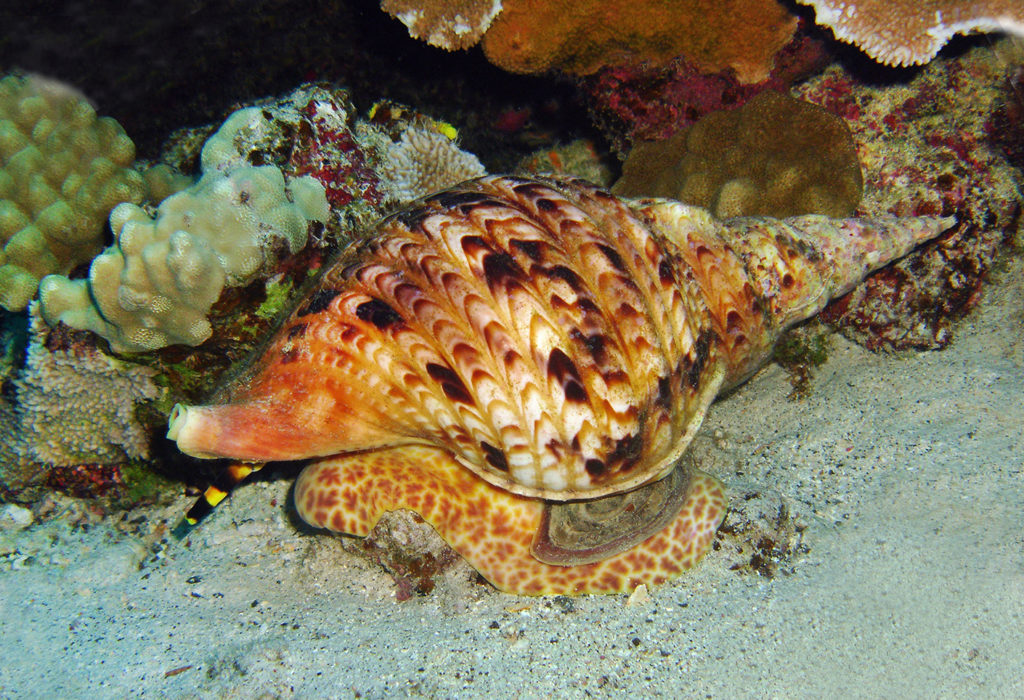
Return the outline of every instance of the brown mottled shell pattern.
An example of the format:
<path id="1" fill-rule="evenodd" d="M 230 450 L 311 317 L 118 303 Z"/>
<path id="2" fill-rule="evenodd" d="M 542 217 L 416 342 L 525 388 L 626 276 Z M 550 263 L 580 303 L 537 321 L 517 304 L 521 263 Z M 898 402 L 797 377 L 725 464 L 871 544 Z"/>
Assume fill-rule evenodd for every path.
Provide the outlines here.
<path id="1" fill-rule="evenodd" d="M 353 262 L 336 264 L 292 317 L 265 356 L 266 367 L 249 387 L 252 396 L 293 395 L 290 401 L 314 406 L 309 418 L 346 408 L 345 444 L 365 448 L 411 444 L 430 444 L 449 451 L 459 462 L 497 486 L 519 494 L 560 500 L 622 491 L 666 474 L 692 437 L 722 380 L 709 313 L 695 282 L 672 257 L 671 248 L 620 200 L 582 181 L 542 182 L 512 177 L 490 177 L 472 181 L 384 220 L 375 238 L 349 253 Z M 317 368 L 311 385 L 308 366 Z"/>

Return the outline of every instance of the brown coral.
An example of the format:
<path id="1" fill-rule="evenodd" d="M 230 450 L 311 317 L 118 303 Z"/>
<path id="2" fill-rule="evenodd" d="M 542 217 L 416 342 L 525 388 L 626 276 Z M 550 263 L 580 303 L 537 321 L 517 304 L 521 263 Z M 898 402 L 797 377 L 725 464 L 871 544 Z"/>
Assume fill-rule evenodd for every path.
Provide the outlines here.
<path id="1" fill-rule="evenodd" d="M 382 0 L 381 8 L 404 24 L 413 38 L 447 50 L 465 49 L 477 44 L 495 17 L 502 9 L 502 0 L 454 0 L 427 2 L 412 0 Z"/>
<path id="2" fill-rule="evenodd" d="M 38 301 L 29 305 L 29 339 L 24 364 L 9 381 L 5 389 L 10 401 L 0 399 L 0 441 L 5 445 L 0 451 L 0 492 L 15 493 L 36 483 L 55 467 L 80 467 L 84 465 L 112 465 L 150 457 L 150 434 L 135 416 L 137 406 L 155 401 L 164 393 L 154 382 L 155 372 L 150 368 L 111 358 L 81 339 L 52 332 L 38 314 Z"/>
<path id="3" fill-rule="evenodd" d="M 902 66 L 924 64 L 934 58 L 945 43 L 956 34 L 972 32 L 1005 32 L 1024 35 L 1024 4 L 1019 0 L 797 0 L 815 8 L 817 24 L 830 27 L 838 39 L 855 44 L 872 58 L 884 64 Z"/>
<path id="4" fill-rule="evenodd" d="M 708 208 L 718 216 L 764 215 L 778 217 L 817 213 L 833 217 L 850 216 L 860 199 L 863 185 L 855 144 L 845 121 L 824 109 L 771 90 L 756 96 L 739 109 L 708 114 L 689 129 L 663 141 L 641 142 L 635 146 L 624 163 L 622 177 L 612 189 L 621 196 L 664 196 Z"/>
<path id="5" fill-rule="evenodd" d="M 645 61 L 662 64 L 681 54 L 709 73 L 732 68 L 741 82 L 748 83 L 763 81 L 771 70 L 773 55 L 788 42 L 796 28 L 797 19 L 775 0 L 694 0 L 682 3 L 671 0 L 505 0 L 504 9 L 484 35 L 483 48 L 489 60 L 500 67 L 518 73 L 538 73 L 553 68 L 576 74 L 589 74 L 603 66 Z"/>

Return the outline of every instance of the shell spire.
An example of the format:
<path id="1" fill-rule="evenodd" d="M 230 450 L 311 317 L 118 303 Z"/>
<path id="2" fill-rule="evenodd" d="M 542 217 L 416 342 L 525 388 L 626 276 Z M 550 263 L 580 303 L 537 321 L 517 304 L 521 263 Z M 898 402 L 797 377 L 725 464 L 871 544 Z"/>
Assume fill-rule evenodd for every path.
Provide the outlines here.
<path id="1" fill-rule="evenodd" d="M 407 445 L 438 447 L 491 484 L 517 494 L 554 500 L 592 498 L 629 490 L 667 475 L 692 438 L 716 394 L 753 373 L 786 327 L 821 310 L 831 297 L 844 293 L 866 275 L 951 225 L 946 219 L 829 220 L 822 217 L 716 220 L 704 210 L 664 200 L 623 200 L 578 179 L 490 176 L 462 183 L 381 221 L 375 236 L 345 252 L 285 323 L 250 376 L 220 405 L 175 407 L 167 433 L 186 454 L 254 460 L 296 459 Z"/>
<path id="2" fill-rule="evenodd" d="M 871 273 L 906 255 L 918 245 L 941 234 L 956 224 L 953 217 L 893 217 L 832 219 L 819 215 L 805 215 L 780 220 L 767 217 L 740 217 L 717 221 L 707 210 L 670 200 L 634 200 L 630 206 L 645 223 L 674 243 L 687 267 L 692 270 L 708 307 L 728 367 L 723 390 L 742 382 L 770 357 L 773 345 L 786 329 L 817 314 L 832 300 L 847 293 Z"/>

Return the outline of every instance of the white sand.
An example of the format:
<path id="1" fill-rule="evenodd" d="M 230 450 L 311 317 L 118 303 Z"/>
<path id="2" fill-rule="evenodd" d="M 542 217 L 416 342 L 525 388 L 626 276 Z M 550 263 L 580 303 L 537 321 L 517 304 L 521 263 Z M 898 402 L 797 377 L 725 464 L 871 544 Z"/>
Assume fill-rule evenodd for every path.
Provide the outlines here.
<path id="1" fill-rule="evenodd" d="M 429 596 L 397 603 L 391 579 L 373 564 L 342 549 L 336 540 L 298 530 L 284 510 L 289 483 L 282 480 L 245 486 L 184 544 L 160 544 L 156 524 L 178 518 L 188 501 L 126 516 L 149 518 L 134 525 L 104 521 L 73 530 L 73 514 L 0 535 L 0 697 L 451 697 L 617 696 L 627 691 L 666 696 L 759 697 L 1024 697 L 1024 451 L 1024 264 L 1001 272 L 947 351 L 874 355 L 837 337 L 829 362 L 816 372 L 808 400 L 791 402 L 786 374 L 774 365 L 715 406 L 695 447 L 704 467 L 728 483 L 733 506 L 730 523 L 765 523 L 783 503 L 802 533 L 772 579 L 728 569 L 746 558 L 727 537 L 694 573 L 651 591 L 649 602 L 627 606 L 625 596 L 527 599 L 504 595 L 453 574 Z"/>

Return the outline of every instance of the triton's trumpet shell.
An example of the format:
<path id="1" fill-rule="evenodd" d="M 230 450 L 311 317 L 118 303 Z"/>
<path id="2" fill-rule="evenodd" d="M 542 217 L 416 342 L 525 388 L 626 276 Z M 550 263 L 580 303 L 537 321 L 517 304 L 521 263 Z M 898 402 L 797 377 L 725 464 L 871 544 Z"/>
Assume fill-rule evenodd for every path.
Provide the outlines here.
<path id="1" fill-rule="evenodd" d="M 644 576 L 642 563 L 623 564 L 619 582 L 583 571 L 636 552 L 672 531 L 698 547 L 689 566 L 703 553 L 721 517 L 724 500 L 716 481 L 693 471 L 671 488 L 646 487 L 640 500 L 659 502 L 655 537 L 641 525 L 640 536 L 609 532 L 610 545 L 594 540 L 592 523 L 578 548 L 571 542 L 578 523 L 604 517 L 604 506 L 592 504 L 542 514 L 538 501 L 593 499 L 650 485 L 672 471 L 718 392 L 745 379 L 767 358 L 780 332 L 854 286 L 864 275 L 939 233 L 949 222 L 940 219 L 832 220 L 812 215 L 783 221 L 757 218 L 716 221 L 704 210 L 665 200 L 623 201 L 580 180 L 491 176 L 467 182 L 383 220 L 373 238 L 345 253 L 286 322 L 253 371 L 220 405 L 175 407 L 168 433 L 187 454 L 256 460 L 338 456 L 310 466 L 297 487 L 297 506 L 304 519 L 341 531 L 363 535 L 376 510 L 415 506 L 455 547 L 470 524 L 441 522 L 472 492 L 482 502 L 467 518 L 510 517 L 518 537 L 523 527 L 567 537 L 570 544 L 553 544 L 546 533 L 533 543 L 533 553 L 548 562 L 530 586 L 484 571 L 501 588 L 526 592 L 608 590 L 665 578 L 672 570 Z M 438 465 L 438 477 L 422 478 L 424 464 Z M 451 506 L 432 520 L 438 501 Z M 688 518 L 689 534 L 679 535 L 679 523 Z M 418 483 L 432 482 L 427 499 Z M 522 506 L 530 517 L 508 514 Z M 567 584 L 565 570 L 580 569 Z"/>

